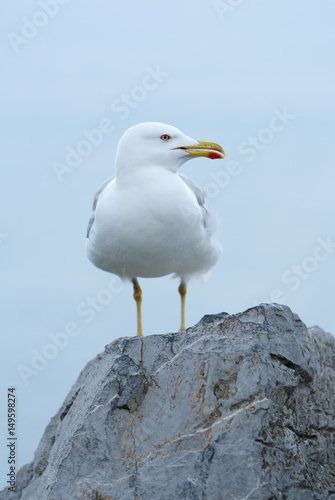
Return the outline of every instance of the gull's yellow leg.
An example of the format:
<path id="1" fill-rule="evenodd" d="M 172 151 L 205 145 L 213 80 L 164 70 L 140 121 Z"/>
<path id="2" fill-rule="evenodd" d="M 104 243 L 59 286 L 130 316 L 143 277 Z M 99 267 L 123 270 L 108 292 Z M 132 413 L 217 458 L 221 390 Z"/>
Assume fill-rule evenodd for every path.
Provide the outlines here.
<path id="1" fill-rule="evenodd" d="M 185 301 L 187 289 L 187 287 L 186 285 L 182 280 L 178 289 L 179 293 L 181 297 L 181 324 L 179 332 L 180 331 L 185 330 Z"/>
<path id="2" fill-rule="evenodd" d="M 136 278 L 135 278 L 131 281 L 133 282 L 134 292 L 133 296 L 136 302 L 137 312 L 137 336 L 143 336 L 142 328 L 141 311 L 142 295 L 142 291 Z"/>

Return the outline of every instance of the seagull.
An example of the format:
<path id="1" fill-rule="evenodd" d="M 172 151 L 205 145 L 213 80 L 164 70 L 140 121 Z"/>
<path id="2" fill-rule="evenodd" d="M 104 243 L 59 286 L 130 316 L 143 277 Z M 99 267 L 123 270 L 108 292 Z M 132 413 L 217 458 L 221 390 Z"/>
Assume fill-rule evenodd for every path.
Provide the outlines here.
<path id="1" fill-rule="evenodd" d="M 179 292 L 181 299 L 181 320 L 180 331 L 185 330 L 185 300 L 189 279 L 205 277 L 220 258 L 222 249 L 214 234 L 217 224 L 217 217 L 205 205 L 204 191 L 192 180 L 179 172 L 179 168 L 187 161 L 196 157 L 204 157 L 212 159 L 221 159 L 225 157 L 224 151 L 220 145 L 212 142 L 195 140 L 185 135 L 175 127 L 157 122 L 144 122 L 131 127 L 122 136 L 117 147 L 115 162 L 115 176 L 109 178 L 98 188 L 93 201 L 93 212 L 89 220 L 87 231 L 86 248 L 88 258 L 97 267 L 132 282 L 137 313 L 137 336 L 143 336 L 141 314 L 142 292 L 137 278 L 154 278 L 172 274 L 180 278 Z"/>

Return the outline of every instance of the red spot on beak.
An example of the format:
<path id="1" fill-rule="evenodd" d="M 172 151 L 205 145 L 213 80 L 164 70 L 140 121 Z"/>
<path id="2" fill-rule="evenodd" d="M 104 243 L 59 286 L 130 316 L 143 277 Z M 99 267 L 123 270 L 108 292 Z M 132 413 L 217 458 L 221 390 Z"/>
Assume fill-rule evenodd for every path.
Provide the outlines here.
<path id="1" fill-rule="evenodd" d="M 214 152 L 209 152 L 208 154 L 208 158 L 213 159 L 221 159 L 222 157 L 222 155 L 218 153 Z"/>

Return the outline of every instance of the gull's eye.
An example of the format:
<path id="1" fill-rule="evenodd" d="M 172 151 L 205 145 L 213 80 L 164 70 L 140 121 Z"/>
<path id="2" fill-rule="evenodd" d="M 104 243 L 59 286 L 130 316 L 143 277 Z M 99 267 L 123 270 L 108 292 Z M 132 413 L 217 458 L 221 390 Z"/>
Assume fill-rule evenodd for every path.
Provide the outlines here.
<path id="1" fill-rule="evenodd" d="M 167 134 L 162 134 L 164 135 L 160 136 L 160 139 L 164 141 L 167 141 L 171 139 L 171 138 L 172 137 Z"/>

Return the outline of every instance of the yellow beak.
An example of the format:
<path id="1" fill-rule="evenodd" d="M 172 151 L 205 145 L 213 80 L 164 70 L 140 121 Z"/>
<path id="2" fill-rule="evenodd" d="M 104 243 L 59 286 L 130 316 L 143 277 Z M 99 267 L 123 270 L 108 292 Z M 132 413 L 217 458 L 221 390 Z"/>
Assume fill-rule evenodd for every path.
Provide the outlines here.
<path id="1" fill-rule="evenodd" d="M 212 159 L 221 159 L 225 158 L 225 153 L 222 147 L 214 142 L 204 141 L 198 141 L 199 144 L 197 145 L 188 146 L 176 148 L 177 149 L 181 149 L 187 152 L 189 156 L 206 157 Z"/>

